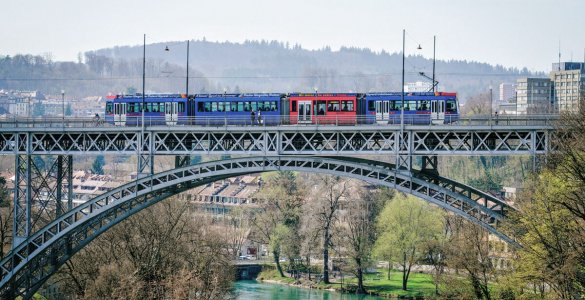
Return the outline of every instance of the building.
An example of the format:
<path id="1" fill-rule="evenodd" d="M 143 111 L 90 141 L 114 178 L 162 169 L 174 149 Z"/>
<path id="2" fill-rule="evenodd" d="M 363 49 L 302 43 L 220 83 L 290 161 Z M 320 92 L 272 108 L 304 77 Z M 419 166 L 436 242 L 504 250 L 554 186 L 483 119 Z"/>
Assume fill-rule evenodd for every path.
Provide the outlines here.
<path id="1" fill-rule="evenodd" d="M 547 78 L 520 78 L 517 80 L 516 95 L 516 106 L 517 114 L 535 114 L 552 113 L 554 107 L 551 96 L 551 80 Z"/>
<path id="2" fill-rule="evenodd" d="M 511 83 L 501 83 L 499 86 L 499 101 L 501 102 L 510 103 L 512 99 L 516 97 L 516 85 Z"/>
<path id="3" fill-rule="evenodd" d="M 432 84 L 429 82 L 424 82 L 418 81 L 416 82 L 406 83 L 404 87 L 404 91 L 408 93 L 415 92 L 427 92 L 431 91 L 432 93 Z"/>
<path id="4" fill-rule="evenodd" d="M 567 62 L 561 63 L 553 63 L 551 72 L 550 73 L 550 79 L 553 83 L 554 87 L 552 95 L 556 110 L 559 112 L 575 112 L 583 108 L 585 100 L 585 63 Z"/>

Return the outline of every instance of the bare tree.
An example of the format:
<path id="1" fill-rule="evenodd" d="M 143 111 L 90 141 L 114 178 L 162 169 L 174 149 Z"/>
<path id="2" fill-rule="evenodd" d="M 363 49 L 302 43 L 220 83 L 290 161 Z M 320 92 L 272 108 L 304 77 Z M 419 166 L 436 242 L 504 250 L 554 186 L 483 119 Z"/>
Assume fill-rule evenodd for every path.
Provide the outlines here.
<path id="1" fill-rule="evenodd" d="M 83 299 L 100 299 L 104 298 L 127 299 L 194 298 L 195 296 L 207 299 L 223 299 L 231 294 L 231 280 L 234 276 L 231 264 L 231 257 L 225 250 L 225 243 L 222 237 L 211 231 L 201 218 L 192 218 L 187 208 L 188 202 L 166 201 L 128 219 L 96 239 L 59 270 L 58 274 L 52 278 L 53 283 L 57 283 L 64 291 Z"/>
<path id="2" fill-rule="evenodd" d="M 358 283 L 356 293 L 361 294 L 366 293 L 363 282 L 364 272 L 370 264 L 372 251 L 376 238 L 376 218 L 383 207 L 383 200 L 375 195 L 371 189 L 353 184 L 351 195 L 347 200 L 345 206 L 343 220 L 340 225 L 340 233 L 338 236 L 340 243 L 340 251 L 345 256 L 351 259 L 351 269 L 357 279 Z"/>
<path id="3" fill-rule="evenodd" d="M 349 196 L 349 188 L 348 180 L 333 176 L 327 175 L 315 175 L 311 181 L 314 183 L 309 200 L 305 208 L 312 221 L 308 221 L 312 226 L 312 238 L 321 237 L 323 262 L 323 281 L 330 284 L 329 277 L 329 268 L 330 250 L 332 246 L 332 238 L 335 228 L 335 224 L 339 219 L 339 213 L 340 203 L 344 198 Z"/>
<path id="4" fill-rule="evenodd" d="M 12 233 L 13 213 L 13 209 L 10 198 L 10 194 L 6 188 L 6 179 L 0 176 L 0 259 L 4 257 L 9 250 L 9 248 L 12 243 Z"/>

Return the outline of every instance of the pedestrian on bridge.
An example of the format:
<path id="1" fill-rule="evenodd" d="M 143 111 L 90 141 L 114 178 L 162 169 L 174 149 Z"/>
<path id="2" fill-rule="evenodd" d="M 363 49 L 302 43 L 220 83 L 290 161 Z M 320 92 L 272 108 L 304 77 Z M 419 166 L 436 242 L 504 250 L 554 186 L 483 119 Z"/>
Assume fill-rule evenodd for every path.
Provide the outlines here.
<path id="1" fill-rule="evenodd" d="M 255 121 L 255 113 L 253 109 L 251 112 L 251 125 L 254 125 Z"/>

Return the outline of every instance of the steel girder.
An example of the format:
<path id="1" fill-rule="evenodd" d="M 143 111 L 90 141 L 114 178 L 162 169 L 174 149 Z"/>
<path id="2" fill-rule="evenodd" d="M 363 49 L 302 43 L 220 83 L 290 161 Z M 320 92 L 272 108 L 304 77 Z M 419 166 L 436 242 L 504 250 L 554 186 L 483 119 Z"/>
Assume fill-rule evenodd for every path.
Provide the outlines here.
<path id="1" fill-rule="evenodd" d="M 287 170 L 328 174 L 353 178 L 396 189 L 419 197 L 455 213 L 485 228 L 511 244 L 516 242 L 497 230 L 497 225 L 505 218 L 506 212 L 514 209 L 502 201 L 475 189 L 435 175 L 422 172 L 409 172 L 397 171 L 394 165 L 364 159 L 309 156 L 302 157 L 286 156 L 267 156 L 239 158 L 204 163 L 163 172 L 139 179 L 97 197 L 63 214 L 50 224 L 33 234 L 13 249 L 1 262 L 0 297 L 7 298 L 22 296 L 27 300 L 63 264 L 73 255 L 104 231 L 144 208 L 168 197 L 194 187 L 221 179 L 244 174 L 272 171 Z"/>
<path id="2" fill-rule="evenodd" d="M 167 127 L 150 127 L 143 131 L 136 128 L 102 128 L 91 130 L 50 131 L 39 128 L 26 128 L 0 133 L 0 154 L 24 154 L 28 151 L 32 154 L 54 154 L 103 153 L 141 155 L 140 171 L 149 169 L 152 165 L 152 155 L 228 154 L 267 155 L 346 155 L 355 154 L 446 155 L 480 155 L 543 154 L 551 149 L 550 137 L 553 127 L 544 126 L 472 126 L 468 127 L 456 126 L 405 126 L 403 133 L 398 128 L 390 126 L 346 126 L 330 127 L 308 126 L 300 127 L 290 126 L 249 128 L 237 127 L 191 127 L 187 126 Z"/>
<path id="3" fill-rule="evenodd" d="M 13 247 L 14 247 L 31 235 L 34 231 L 49 223 L 67 210 L 72 209 L 72 184 L 73 162 L 71 155 L 66 156 L 60 155 L 52 161 L 47 161 L 45 167 L 37 166 L 32 155 L 16 155 L 15 185 L 14 194 Z M 67 205 L 66 210 L 63 206 L 63 200 L 67 200 Z"/>

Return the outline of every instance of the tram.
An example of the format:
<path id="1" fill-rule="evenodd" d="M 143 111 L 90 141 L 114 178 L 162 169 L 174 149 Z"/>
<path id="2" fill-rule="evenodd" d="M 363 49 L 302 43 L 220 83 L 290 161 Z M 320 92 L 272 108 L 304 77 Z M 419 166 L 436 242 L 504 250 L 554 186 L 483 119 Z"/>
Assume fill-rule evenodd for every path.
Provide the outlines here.
<path id="1" fill-rule="evenodd" d="M 188 96 L 184 94 L 170 94 L 134 95 L 119 95 L 107 97 L 104 122 L 118 126 L 135 126 L 142 123 L 141 107 L 144 100 L 144 121 L 146 125 L 290 125 L 315 124 L 344 125 L 367 124 L 398 124 L 402 121 L 406 124 L 426 125 L 452 123 L 459 120 L 459 107 L 456 93 L 449 92 L 407 93 L 402 100 L 401 92 L 388 92 L 384 93 L 300 93 L 282 94 L 278 93 L 232 94 L 197 94 Z"/>

